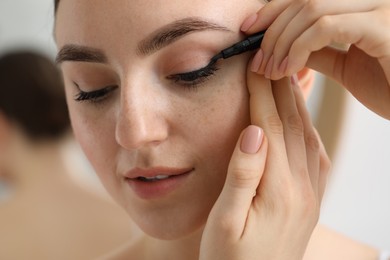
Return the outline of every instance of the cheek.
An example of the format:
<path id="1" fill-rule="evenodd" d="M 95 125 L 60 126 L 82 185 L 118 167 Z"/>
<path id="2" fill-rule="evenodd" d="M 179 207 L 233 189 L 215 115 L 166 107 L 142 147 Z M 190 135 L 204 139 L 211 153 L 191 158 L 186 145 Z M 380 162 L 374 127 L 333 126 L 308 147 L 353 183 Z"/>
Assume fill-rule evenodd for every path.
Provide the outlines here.
<path id="1" fill-rule="evenodd" d="M 224 76 L 220 83 L 218 89 L 214 95 L 213 99 L 210 103 L 204 114 L 201 121 L 201 125 L 204 126 L 206 133 L 202 133 L 207 136 L 210 143 L 215 149 L 219 149 L 222 153 L 226 152 L 226 147 L 234 147 L 241 132 L 244 128 L 250 124 L 249 107 L 249 94 L 246 85 L 246 69 L 244 61 L 241 67 L 238 60 L 236 66 L 228 67 L 226 74 L 230 76 Z"/>
<path id="2" fill-rule="evenodd" d="M 231 155 L 236 144 L 241 131 L 250 124 L 249 107 L 249 95 L 247 91 L 245 77 L 244 68 L 242 73 L 233 72 L 231 77 L 226 77 L 220 84 L 217 91 L 212 96 L 211 100 L 203 104 L 198 110 L 198 114 L 195 118 L 198 123 L 197 131 L 194 131 L 197 138 L 193 138 L 192 145 L 197 148 L 197 155 L 203 159 L 207 167 L 206 171 L 210 173 L 215 185 L 221 188 L 225 180 L 226 172 L 230 159 Z"/>
<path id="3" fill-rule="evenodd" d="M 83 111 L 80 111 L 76 108 L 78 104 L 69 104 L 69 109 L 72 126 L 75 137 L 79 143 L 88 160 L 93 167 L 101 182 L 108 192 L 116 199 L 115 191 L 118 189 L 118 184 L 115 177 L 116 168 L 115 163 L 115 156 L 117 149 L 113 127 L 109 120 L 102 118 L 98 120 L 91 119 L 83 115 Z"/>
<path id="4" fill-rule="evenodd" d="M 84 152 L 91 163 L 97 172 L 101 172 L 96 168 L 100 168 L 100 165 L 104 163 L 102 162 L 99 163 L 99 158 L 104 158 L 99 154 L 108 152 L 111 147 L 107 143 L 107 138 L 104 134 L 97 130 L 98 128 L 94 123 L 84 119 L 77 115 L 73 115 L 71 112 L 71 117 L 72 127 L 76 138 L 80 144 Z"/>
<path id="5" fill-rule="evenodd" d="M 241 131 L 244 128 L 249 124 L 248 94 L 243 82 L 231 82 L 224 85 L 225 90 L 221 90 L 212 105 L 206 111 L 204 117 L 201 118 L 201 124 L 205 132 L 201 134 L 206 136 L 209 141 L 209 145 L 215 147 L 215 149 L 220 149 L 225 150 L 226 146 L 234 146 Z"/>
<path id="6" fill-rule="evenodd" d="M 114 125 L 113 117 L 110 114 L 110 110 L 106 110 L 105 108 L 93 107 L 93 105 L 86 102 L 75 102 L 74 97 L 75 93 L 69 82 L 65 81 L 66 89 L 66 95 L 70 118 L 73 131 L 75 137 L 80 144 L 84 152 L 96 170 L 100 165 L 104 165 L 106 163 L 101 161 L 101 158 L 105 158 L 109 159 L 114 153 L 115 146 Z"/>
<path id="7" fill-rule="evenodd" d="M 189 137 L 191 150 L 194 151 L 195 167 L 198 171 L 200 177 L 195 188 L 191 194 L 191 208 L 186 210 L 192 214 L 187 218 L 198 226 L 204 224 L 209 214 L 212 207 L 219 196 L 225 182 L 228 167 L 233 150 L 236 144 L 241 131 L 250 123 L 248 101 L 248 95 L 245 80 L 239 77 L 228 77 L 227 81 L 222 82 L 221 86 L 211 97 L 212 100 L 205 102 L 199 107 L 196 114 L 192 117 L 193 135 Z"/>

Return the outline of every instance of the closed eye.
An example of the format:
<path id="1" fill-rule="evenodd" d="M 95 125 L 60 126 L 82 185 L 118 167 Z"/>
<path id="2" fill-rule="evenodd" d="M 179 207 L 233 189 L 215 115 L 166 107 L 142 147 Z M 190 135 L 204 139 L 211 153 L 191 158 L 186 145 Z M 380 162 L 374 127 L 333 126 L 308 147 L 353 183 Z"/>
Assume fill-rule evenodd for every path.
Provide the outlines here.
<path id="1" fill-rule="evenodd" d="M 93 91 L 86 92 L 81 90 L 79 86 L 75 83 L 79 91 L 79 93 L 77 93 L 74 99 L 79 102 L 85 101 L 89 101 L 93 103 L 97 103 L 102 101 L 113 91 L 119 87 L 115 85 L 104 87 L 104 88 Z"/>
<path id="2" fill-rule="evenodd" d="M 183 73 L 176 74 L 168 76 L 167 79 L 172 80 L 176 83 L 185 87 L 190 87 L 192 88 L 197 87 L 203 83 L 207 80 L 212 76 L 216 74 L 215 73 L 218 69 L 215 63 L 210 63 L 205 67 L 194 71 Z"/>

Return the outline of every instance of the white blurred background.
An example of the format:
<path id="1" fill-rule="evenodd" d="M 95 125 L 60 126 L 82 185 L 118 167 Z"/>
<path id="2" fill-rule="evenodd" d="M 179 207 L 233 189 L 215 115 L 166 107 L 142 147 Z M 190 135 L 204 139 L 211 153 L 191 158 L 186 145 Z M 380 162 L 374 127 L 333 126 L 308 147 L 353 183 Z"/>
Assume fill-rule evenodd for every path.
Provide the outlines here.
<path id="1" fill-rule="evenodd" d="M 369 111 L 349 95 L 347 95 L 345 113 L 337 150 L 334 155 L 332 176 L 328 191 L 323 203 L 323 209 L 320 221 L 324 224 L 357 240 L 364 242 L 381 249 L 390 249 L 390 122 L 383 119 Z M 11 49 L 23 47 L 33 48 L 53 57 L 56 51 L 52 36 L 53 19 L 52 0 L 0 0 L 0 55 Z M 71 149 L 73 153 L 73 159 L 80 163 L 80 167 L 89 167 L 77 147 Z M 95 177 L 85 176 L 84 181 L 96 182 Z M 322 93 L 321 91 L 328 86 L 320 86 L 317 90 L 317 95 Z M 317 98 L 313 98 L 310 103 L 315 105 Z M 321 84 L 322 80 L 320 78 L 316 83 Z"/>

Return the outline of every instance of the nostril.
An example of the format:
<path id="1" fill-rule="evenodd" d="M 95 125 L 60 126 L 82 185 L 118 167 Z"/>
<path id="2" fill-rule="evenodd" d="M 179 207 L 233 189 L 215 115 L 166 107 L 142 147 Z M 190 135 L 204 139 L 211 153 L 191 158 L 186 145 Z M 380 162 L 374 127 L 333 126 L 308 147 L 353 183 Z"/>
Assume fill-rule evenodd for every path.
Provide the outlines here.
<path id="1" fill-rule="evenodd" d="M 156 119 L 156 116 L 151 115 L 147 113 L 139 114 L 134 113 L 122 114 L 118 120 L 115 131 L 115 138 L 117 143 L 124 148 L 128 150 L 138 149 L 147 146 L 155 146 L 161 144 L 168 136 L 168 125 L 163 117 Z"/>

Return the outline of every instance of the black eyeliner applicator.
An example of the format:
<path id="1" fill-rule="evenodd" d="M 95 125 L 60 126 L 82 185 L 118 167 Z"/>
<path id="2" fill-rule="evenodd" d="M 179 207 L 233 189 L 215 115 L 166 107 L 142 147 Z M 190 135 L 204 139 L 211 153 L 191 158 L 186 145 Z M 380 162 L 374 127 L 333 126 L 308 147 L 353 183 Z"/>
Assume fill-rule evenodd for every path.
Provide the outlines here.
<path id="1" fill-rule="evenodd" d="M 217 60 L 222 59 L 220 58 L 226 59 L 236 55 L 238 55 L 242 53 L 260 48 L 261 43 L 264 37 L 266 30 L 262 31 L 252 35 L 245 39 L 223 50 L 211 58 L 209 65 L 211 65 L 217 62 Z"/>

